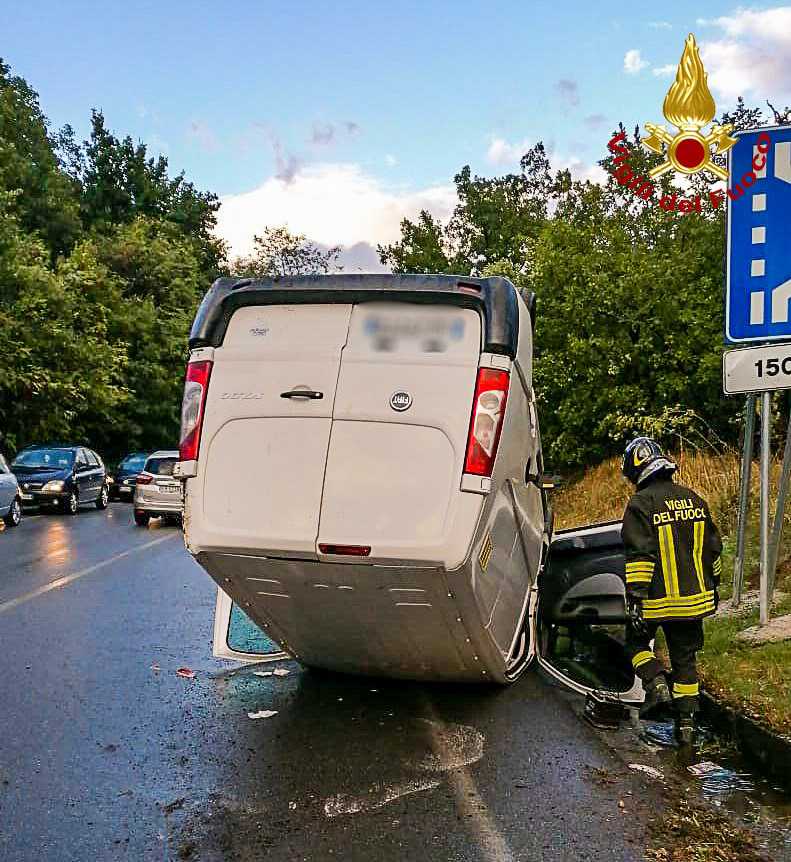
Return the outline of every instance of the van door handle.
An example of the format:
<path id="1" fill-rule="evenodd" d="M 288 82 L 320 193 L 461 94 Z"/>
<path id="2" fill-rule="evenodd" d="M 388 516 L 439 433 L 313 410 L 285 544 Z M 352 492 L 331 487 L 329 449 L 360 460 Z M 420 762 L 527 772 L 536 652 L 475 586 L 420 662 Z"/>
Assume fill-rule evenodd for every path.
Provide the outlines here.
<path id="1" fill-rule="evenodd" d="M 304 389 L 296 389 L 281 393 L 280 398 L 304 398 L 312 400 L 319 400 L 323 399 L 323 392 Z"/>

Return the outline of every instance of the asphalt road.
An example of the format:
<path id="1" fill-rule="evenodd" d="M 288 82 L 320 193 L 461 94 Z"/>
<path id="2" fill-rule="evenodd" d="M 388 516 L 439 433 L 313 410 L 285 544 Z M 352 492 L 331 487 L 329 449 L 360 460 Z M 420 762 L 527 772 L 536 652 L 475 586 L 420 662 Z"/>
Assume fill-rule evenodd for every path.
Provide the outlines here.
<path id="1" fill-rule="evenodd" d="M 533 673 L 509 689 L 407 684 L 312 673 L 285 661 L 289 675 L 261 677 L 211 658 L 211 631 L 215 588 L 186 552 L 178 529 L 153 523 L 147 530 L 134 527 L 129 505 L 115 503 L 104 512 L 85 509 L 75 519 L 60 515 L 28 515 L 19 528 L 0 533 L 0 860 L 331 860 L 483 860 L 641 860 L 648 820 L 658 804 L 649 786 L 625 768 L 597 734 L 579 719 L 577 704 Z M 271 718 L 250 720 L 248 711 L 277 710 Z M 175 675 L 182 665 L 197 671 L 193 681 Z"/>

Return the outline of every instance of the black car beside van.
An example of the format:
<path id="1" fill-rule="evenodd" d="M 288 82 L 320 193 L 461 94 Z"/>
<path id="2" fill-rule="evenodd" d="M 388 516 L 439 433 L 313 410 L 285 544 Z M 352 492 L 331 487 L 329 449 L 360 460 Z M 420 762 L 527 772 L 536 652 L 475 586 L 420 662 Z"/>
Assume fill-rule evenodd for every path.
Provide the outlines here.
<path id="1" fill-rule="evenodd" d="M 31 445 L 18 452 L 10 466 L 18 481 L 22 506 L 29 507 L 56 508 L 71 515 L 76 514 L 80 505 L 92 503 L 100 510 L 107 507 L 109 496 L 108 482 L 105 467 L 100 457 L 92 450 L 85 447 L 66 444 Z"/>
<path id="2" fill-rule="evenodd" d="M 125 500 L 131 502 L 135 490 L 137 478 L 143 470 L 150 453 L 144 452 L 131 452 L 120 461 L 117 468 L 109 479 L 110 487 L 110 498 L 116 500 Z"/>

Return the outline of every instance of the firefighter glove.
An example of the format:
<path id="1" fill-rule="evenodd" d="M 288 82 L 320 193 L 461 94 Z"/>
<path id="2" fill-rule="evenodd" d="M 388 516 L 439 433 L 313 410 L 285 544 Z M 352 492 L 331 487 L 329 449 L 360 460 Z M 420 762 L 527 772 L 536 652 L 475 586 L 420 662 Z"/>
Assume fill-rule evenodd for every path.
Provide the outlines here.
<path id="1" fill-rule="evenodd" d="M 629 624 L 633 632 L 639 637 L 648 637 L 648 629 L 645 620 L 643 616 L 642 599 L 630 594 L 627 598 L 627 608 Z"/>

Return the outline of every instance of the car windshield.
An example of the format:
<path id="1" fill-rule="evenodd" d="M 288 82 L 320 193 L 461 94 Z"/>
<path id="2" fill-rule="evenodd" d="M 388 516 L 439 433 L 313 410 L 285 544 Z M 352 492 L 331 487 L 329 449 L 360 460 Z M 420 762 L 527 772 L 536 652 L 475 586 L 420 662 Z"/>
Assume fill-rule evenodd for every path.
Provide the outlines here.
<path id="1" fill-rule="evenodd" d="M 69 449 L 49 448 L 25 450 L 18 454 L 12 463 L 12 467 L 43 468 L 61 469 L 71 467 L 74 462 L 74 451 Z"/>
<path id="2" fill-rule="evenodd" d="M 120 465 L 120 469 L 131 471 L 141 471 L 144 469 L 146 461 L 146 454 L 136 454 L 129 456 L 122 461 Z"/>
<path id="3" fill-rule="evenodd" d="M 178 460 L 175 458 L 160 457 L 156 458 L 150 458 L 146 464 L 146 471 L 154 475 L 169 476 L 173 475 L 173 469 Z"/>

